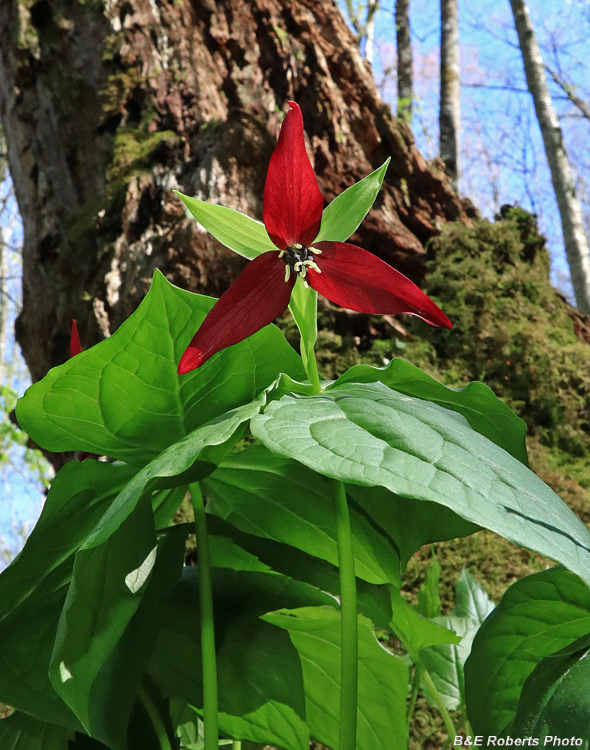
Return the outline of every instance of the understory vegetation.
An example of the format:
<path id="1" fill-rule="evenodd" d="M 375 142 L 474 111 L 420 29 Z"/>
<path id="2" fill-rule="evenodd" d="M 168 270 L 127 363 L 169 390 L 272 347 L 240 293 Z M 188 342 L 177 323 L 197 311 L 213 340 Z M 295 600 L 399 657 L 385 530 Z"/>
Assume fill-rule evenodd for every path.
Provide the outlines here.
<path id="1" fill-rule="evenodd" d="M 324 377 L 336 377 L 351 365 L 363 362 L 381 367 L 395 356 L 403 357 L 450 387 L 460 387 L 475 379 L 486 383 L 527 423 L 530 466 L 572 509 L 586 524 L 590 523 L 590 415 L 590 345 L 575 334 L 573 310 L 549 282 L 549 253 L 534 216 L 519 208 L 505 206 L 494 222 L 478 218 L 469 227 L 460 222 L 449 224 L 428 247 L 427 273 L 421 288 L 451 317 L 453 330 L 434 329 L 418 319 L 365 316 L 325 309 L 319 320 L 318 362 Z M 497 603 L 508 586 L 518 579 L 554 564 L 550 561 L 485 530 L 474 535 L 425 547 L 410 560 L 404 579 L 404 595 L 413 602 L 435 555 L 442 568 L 440 587 L 443 614 L 449 613 L 454 606 L 455 587 L 464 566 L 485 588 L 490 597 Z M 444 748 L 448 736 L 437 713 L 421 696 L 411 725 L 410 750 Z M 295 345 L 297 335 L 285 316 L 284 327 Z"/>

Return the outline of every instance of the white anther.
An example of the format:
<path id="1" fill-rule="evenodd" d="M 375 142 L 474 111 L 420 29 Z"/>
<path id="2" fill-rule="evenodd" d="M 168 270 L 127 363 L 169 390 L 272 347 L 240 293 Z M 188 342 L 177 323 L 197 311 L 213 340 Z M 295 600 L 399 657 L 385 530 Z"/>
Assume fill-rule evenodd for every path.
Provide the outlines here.
<path id="1" fill-rule="evenodd" d="M 312 261 L 308 260 L 303 262 L 304 267 L 313 268 L 316 272 L 321 273 L 321 270 L 314 261 Z"/>
<path id="2" fill-rule="evenodd" d="M 303 262 L 301 261 L 297 261 L 294 265 L 293 267 L 295 272 L 298 273 L 300 272 L 303 265 Z"/>
<path id="3" fill-rule="evenodd" d="M 288 282 L 290 275 L 291 269 L 289 265 L 286 265 L 285 268 L 285 282 Z"/>
<path id="4" fill-rule="evenodd" d="M 294 243 L 292 246 L 292 248 L 298 250 L 302 249 L 303 245 L 299 243 Z"/>
<path id="5" fill-rule="evenodd" d="M 322 252 L 321 250 L 311 247 L 307 247 L 308 251 L 314 254 L 321 254 Z"/>
<path id="6" fill-rule="evenodd" d="M 279 259 L 280 259 L 285 255 L 286 251 L 285 249 L 281 249 L 279 253 Z"/>

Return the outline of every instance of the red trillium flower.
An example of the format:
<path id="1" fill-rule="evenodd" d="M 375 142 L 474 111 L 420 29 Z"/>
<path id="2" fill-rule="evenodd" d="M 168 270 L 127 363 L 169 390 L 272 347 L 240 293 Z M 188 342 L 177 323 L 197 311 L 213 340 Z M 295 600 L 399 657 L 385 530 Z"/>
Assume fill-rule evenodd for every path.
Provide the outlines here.
<path id="1" fill-rule="evenodd" d="M 253 259 L 212 308 L 181 358 L 177 373 L 183 374 L 197 368 L 220 350 L 243 340 L 271 322 L 287 308 L 297 276 L 318 292 L 337 305 L 360 312 L 376 314 L 413 314 L 434 326 L 452 328 L 451 322 L 435 303 L 405 276 L 369 252 L 346 242 L 314 241 L 319 233 L 323 208 L 323 200 L 305 146 L 302 113 L 297 103 L 289 102 L 291 108 L 284 118 L 277 144 L 270 161 L 264 192 L 263 217 L 266 229 L 277 250 L 265 252 Z"/>
<path id="2" fill-rule="evenodd" d="M 76 319 L 72 319 L 72 324 L 70 342 L 70 352 L 71 358 L 82 352 L 81 344 L 78 331 Z"/>

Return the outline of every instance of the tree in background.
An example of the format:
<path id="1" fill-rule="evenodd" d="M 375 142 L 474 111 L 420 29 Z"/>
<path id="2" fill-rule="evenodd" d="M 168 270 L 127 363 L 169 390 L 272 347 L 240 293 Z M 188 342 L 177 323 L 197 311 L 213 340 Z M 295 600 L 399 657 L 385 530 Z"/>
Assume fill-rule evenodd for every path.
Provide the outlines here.
<path id="1" fill-rule="evenodd" d="M 395 7 L 396 40 L 397 52 L 397 111 L 400 118 L 406 119 L 411 127 L 413 88 L 413 69 L 411 35 L 410 16 L 410 0 L 396 0 Z"/>
<path id="2" fill-rule="evenodd" d="M 288 98 L 298 101 L 304 112 L 311 154 L 322 191 L 327 200 L 392 157 L 379 205 L 358 234 L 358 242 L 419 282 L 423 271 L 424 243 L 438 232 L 441 222 L 466 216 L 444 173 L 430 171 L 412 140 L 383 105 L 372 78 L 337 7 L 303 0 L 283 4 L 277 0 L 224 0 L 213 5 L 208 2 L 147 4 L 139 0 L 99 3 L 39 2 L 27 10 L 16 0 L 0 3 L 0 105 L 8 148 L 8 161 L 23 222 L 23 305 L 15 332 L 34 381 L 67 358 L 71 318 L 77 319 L 84 348 L 106 337 L 132 313 L 146 292 L 155 267 L 181 287 L 218 296 L 242 268 L 242 262 L 187 217 L 173 189 L 260 216 L 266 169 Z M 53 456 L 56 467 L 68 457 Z"/>
<path id="3" fill-rule="evenodd" d="M 510 0 L 522 55 L 528 88 L 532 96 L 544 144 L 561 219 L 565 248 L 577 305 L 582 312 L 590 313 L 590 256 L 580 203 L 576 195 L 575 183 L 563 139 L 563 134 L 547 86 L 544 64 L 531 22 L 527 6 L 522 0 Z"/>
<path id="4" fill-rule="evenodd" d="M 375 25 L 376 15 L 380 6 L 380 0 L 368 0 L 366 4 L 362 3 L 356 4 L 353 0 L 346 0 L 346 7 L 349 19 L 356 33 L 358 46 L 363 49 L 363 57 L 371 66 L 373 63 Z"/>
<path id="5" fill-rule="evenodd" d="M 452 180 L 454 187 L 458 190 L 460 167 L 460 133 L 461 127 L 460 104 L 461 86 L 459 52 L 459 36 L 457 0 L 441 0 L 440 87 L 439 132 L 440 156 Z"/>

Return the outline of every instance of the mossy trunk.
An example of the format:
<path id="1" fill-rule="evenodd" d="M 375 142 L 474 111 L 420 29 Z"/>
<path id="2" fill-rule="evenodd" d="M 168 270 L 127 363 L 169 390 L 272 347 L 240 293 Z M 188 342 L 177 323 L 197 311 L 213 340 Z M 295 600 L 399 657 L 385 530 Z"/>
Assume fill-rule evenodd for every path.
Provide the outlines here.
<path id="1" fill-rule="evenodd" d="M 71 318 L 77 318 L 84 348 L 107 336 L 129 316 L 146 293 L 154 268 L 160 268 L 172 282 L 195 291 L 217 295 L 224 291 L 243 264 L 186 217 L 173 189 L 233 207 L 260 218 L 266 169 L 288 98 L 301 104 L 318 179 L 327 201 L 392 156 L 384 190 L 355 240 L 420 282 L 424 244 L 445 221 L 466 217 L 467 208 L 456 198 L 445 175 L 425 164 L 406 128 L 400 126 L 380 99 L 368 66 L 361 60 L 353 38 L 334 3 L 311 0 L 71 0 L 2 0 L 0 7 L 0 109 L 9 149 L 9 162 L 24 226 L 23 273 L 23 310 L 17 321 L 17 339 L 35 381 L 67 357 Z"/>

